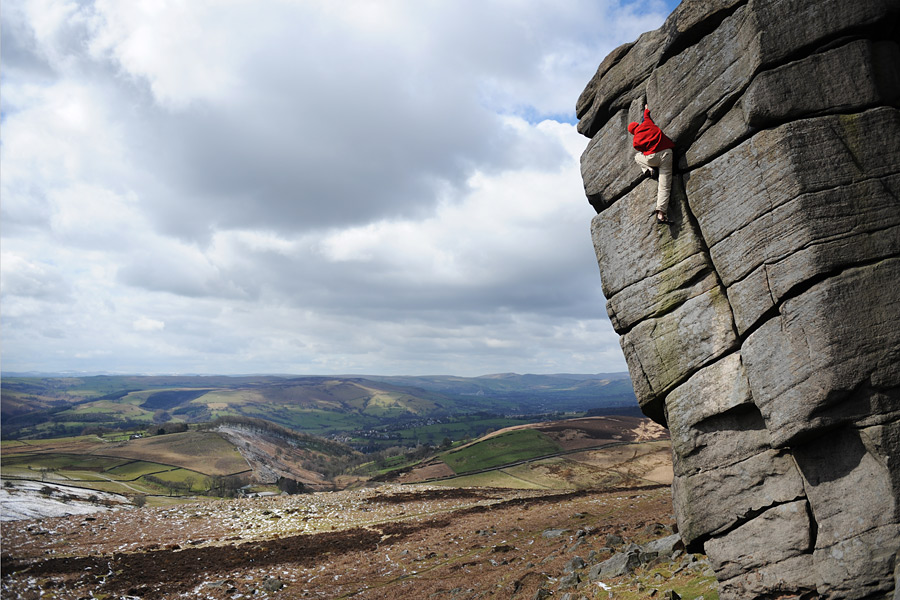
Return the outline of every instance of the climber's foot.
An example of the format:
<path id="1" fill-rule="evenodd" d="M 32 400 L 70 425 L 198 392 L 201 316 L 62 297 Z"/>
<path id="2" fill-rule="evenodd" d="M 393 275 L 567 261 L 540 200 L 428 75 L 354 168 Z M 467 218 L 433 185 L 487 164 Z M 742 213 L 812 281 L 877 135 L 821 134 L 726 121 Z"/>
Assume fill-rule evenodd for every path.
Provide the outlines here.
<path id="1" fill-rule="evenodd" d="M 656 214 L 656 221 L 658 225 L 672 224 L 672 221 L 668 220 L 666 214 L 658 209 L 655 214 Z"/>

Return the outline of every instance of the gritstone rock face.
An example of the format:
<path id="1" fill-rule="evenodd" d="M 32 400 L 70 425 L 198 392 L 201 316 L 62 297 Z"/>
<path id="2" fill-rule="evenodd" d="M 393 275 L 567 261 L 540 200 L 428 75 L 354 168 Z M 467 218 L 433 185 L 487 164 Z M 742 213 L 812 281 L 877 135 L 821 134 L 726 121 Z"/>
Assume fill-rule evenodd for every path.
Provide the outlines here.
<path id="1" fill-rule="evenodd" d="M 586 197 L 597 211 L 591 230 L 609 315 L 621 341 L 643 412 L 671 429 L 675 466 L 674 499 L 680 530 L 689 550 L 706 550 L 719 578 L 721 598 L 900 598 L 900 109 L 900 3 L 890 0 L 683 0 L 663 26 L 610 53 L 577 101 L 578 130 L 591 139 L 581 159 Z M 653 223 L 657 181 L 642 177 L 626 126 L 639 118 L 646 101 L 656 122 L 677 145 L 668 228 Z"/>

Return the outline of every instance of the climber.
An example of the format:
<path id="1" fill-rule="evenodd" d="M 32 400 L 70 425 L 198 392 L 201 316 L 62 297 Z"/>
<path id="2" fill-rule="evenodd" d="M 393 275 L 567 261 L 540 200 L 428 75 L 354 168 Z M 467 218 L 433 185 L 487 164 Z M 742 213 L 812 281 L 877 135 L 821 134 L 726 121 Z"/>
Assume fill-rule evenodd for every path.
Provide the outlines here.
<path id="1" fill-rule="evenodd" d="M 642 119 L 640 123 L 633 122 L 628 125 L 628 132 L 634 136 L 633 145 L 638 151 L 634 157 L 644 173 L 649 174 L 652 179 L 658 179 L 658 188 L 656 208 L 654 212 L 657 224 L 661 225 L 673 223 L 667 217 L 667 211 L 670 195 L 674 144 L 651 119 L 649 106 L 645 104 Z"/>

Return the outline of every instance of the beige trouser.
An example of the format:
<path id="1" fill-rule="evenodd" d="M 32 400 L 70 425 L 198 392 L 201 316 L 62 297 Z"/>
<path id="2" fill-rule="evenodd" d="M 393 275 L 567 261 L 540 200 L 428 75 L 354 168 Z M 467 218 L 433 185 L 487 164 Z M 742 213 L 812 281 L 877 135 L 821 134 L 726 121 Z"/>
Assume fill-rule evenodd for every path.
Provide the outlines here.
<path id="1" fill-rule="evenodd" d="M 672 149 L 667 149 L 660 152 L 647 155 L 639 152 L 635 154 L 635 160 L 641 167 L 642 171 L 646 172 L 652 167 L 659 169 L 657 201 L 656 209 L 661 211 L 666 215 L 669 202 L 673 165 L 673 154 Z"/>

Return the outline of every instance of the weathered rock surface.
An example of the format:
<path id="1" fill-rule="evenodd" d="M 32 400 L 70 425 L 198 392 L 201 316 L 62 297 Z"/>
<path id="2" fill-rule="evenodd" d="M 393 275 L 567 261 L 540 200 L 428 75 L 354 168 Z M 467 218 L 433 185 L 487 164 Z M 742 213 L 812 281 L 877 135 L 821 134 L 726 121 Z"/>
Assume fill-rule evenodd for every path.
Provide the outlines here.
<path id="1" fill-rule="evenodd" d="M 687 550 L 705 549 L 719 580 L 721 598 L 900 598 L 900 246 L 900 3 L 894 0 L 683 0 L 664 25 L 607 56 L 577 102 L 578 130 L 591 138 L 581 160 L 586 197 L 598 213 L 591 226 L 609 316 L 620 338 L 643 412 L 671 429 L 675 462 L 675 511 Z M 662 229 L 651 220 L 657 182 L 645 179 L 635 163 L 626 124 L 637 119 L 646 100 L 656 121 L 676 143 L 676 170 L 669 216 L 676 224 Z"/>

